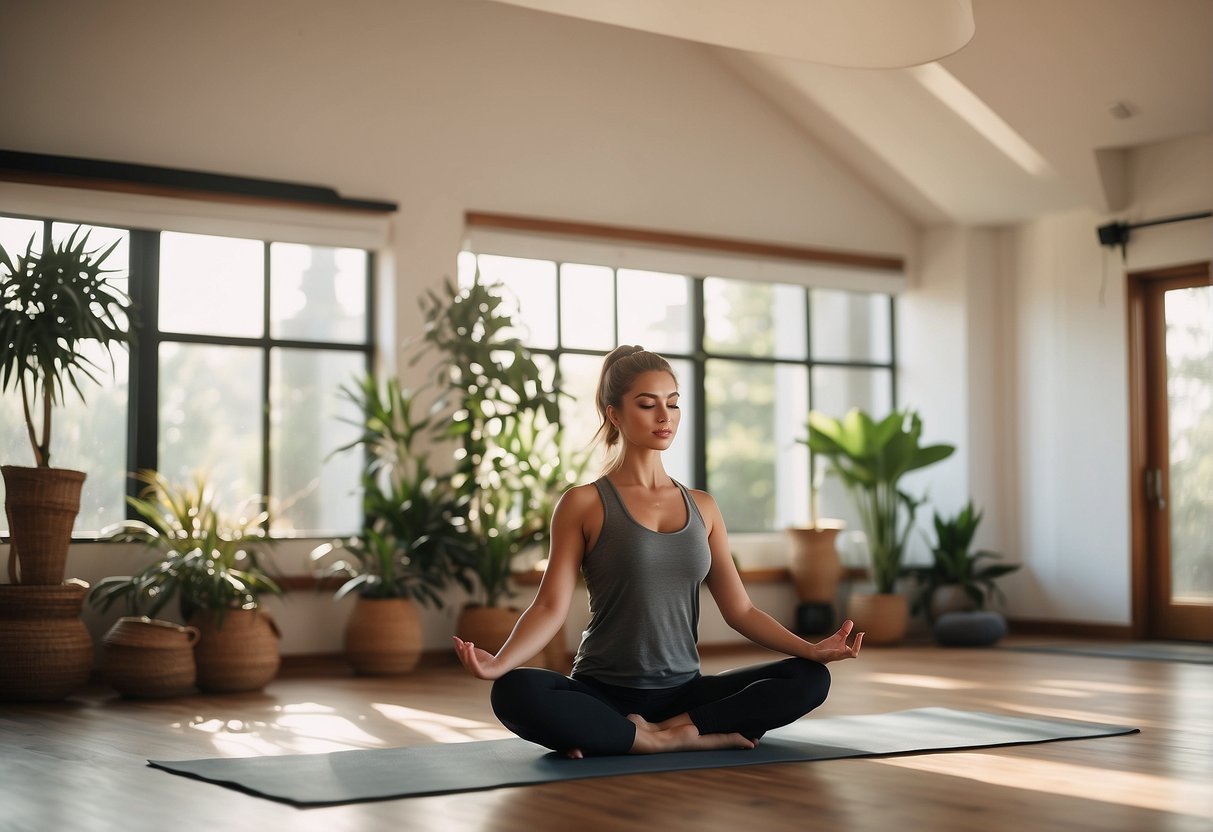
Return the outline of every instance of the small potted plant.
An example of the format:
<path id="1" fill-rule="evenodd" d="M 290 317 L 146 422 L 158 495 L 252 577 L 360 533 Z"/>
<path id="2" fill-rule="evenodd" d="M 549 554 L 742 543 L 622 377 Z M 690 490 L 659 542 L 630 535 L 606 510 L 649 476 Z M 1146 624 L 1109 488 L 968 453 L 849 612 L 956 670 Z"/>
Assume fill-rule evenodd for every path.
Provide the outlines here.
<path id="1" fill-rule="evenodd" d="M 264 531 L 265 511 L 228 518 L 221 513 L 211 485 L 199 474 L 190 485 L 173 484 L 156 471 L 141 471 L 136 477 L 146 485 L 140 496 L 127 501 L 145 521 L 130 521 L 105 530 L 112 541 L 140 542 L 158 553 L 157 559 L 135 575 L 103 578 L 90 592 L 89 601 L 106 611 L 117 599 L 125 600 L 129 615 L 144 613 L 154 618 L 175 599 L 184 620 L 200 632 L 194 649 L 200 690 L 219 692 L 260 690 L 275 677 L 280 663 L 280 634 L 272 618 L 259 607 L 262 596 L 282 594 L 280 588 L 259 560 L 271 543 Z"/>
<path id="2" fill-rule="evenodd" d="M 470 547 L 459 493 L 452 486 L 449 477 L 435 475 L 415 447 L 417 438 L 434 434 L 431 419 L 414 417 L 415 394 L 402 388 L 395 379 L 389 379 L 382 389 L 370 376 L 355 387 L 343 388 L 342 393 L 360 409 L 362 435 L 339 451 L 360 448 L 368 454 L 362 478 L 364 501 L 364 529 L 355 537 L 318 546 L 310 555 L 315 563 L 327 562 L 319 573 L 323 579 L 345 578 L 333 596 L 338 600 L 356 591 L 358 600 L 344 631 L 346 661 L 360 674 L 383 675 L 407 673 L 418 665 L 423 649 L 422 627 L 416 604 L 443 607 L 442 591 L 454 581 L 469 590 Z M 333 552 L 348 556 L 330 562 Z"/>
<path id="3" fill-rule="evenodd" d="M 898 487 L 903 475 L 941 461 L 954 453 L 955 447 L 945 444 L 921 445 L 922 420 L 914 411 L 895 411 L 878 422 L 860 409 L 852 409 L 840 420 L 814 410 L 809 417 L 809 448 L 828 459 L 854 500 L 867 542 L 876 594 L 853 594 L 849 616 L 872 643 L 894 643 L 904 636 L 908 623 L 908 604 L 904 596 L 895 593 L 896 582 L 901 573 L 905 547 L 916 510 L 922 503 Z"/>
<path id="4" fill-rule="evenodd" d="M 949 517 L 935 512 L 933 522 L 937 542 L 932 551 L 932 563 L 928 566 L 910 567 L 905 570 L 916 582 L 919 590 L 913 612 L 924 612 L 932 624 L 946 613 L 983 610 L 992 599 L 1002 599 L 1001 593 L 996 584 L 998 579 L 1017 570 L 1020 565 L 988 562 L 1000 559 L 1000 554 L 988 550 L 970 551 L 983 514 L 969 501 L 956 515 Z"/>
<path id="5" fill-rule="evenodd" d="M 103 268 L 118 242 L 104 249 L 89 249 L 89 234 L 78 228 L 59 244 L 47 237 L 37 250 L 32 237 L 24 253 L 12 256 L 0 246 L 0 391 L 20 389 L 26 431 L 33 453 L 34 467 L 6 465 L 2 468 L 11 538 L 9 573 L 11 582 L 27 585 L 58 585 L 64 581 L 68 548 L 86 473 L 51 467 L 52 416 L 54 407 L 62 403 L 69 387 L 82 396 L 82 383 L 97 380 L 98 367 L 84 352 L 85 345 L 96 341 L 112 361 L 111 347 L 131 340 L 131 300 L 106 277 L 114 271 Z"/>

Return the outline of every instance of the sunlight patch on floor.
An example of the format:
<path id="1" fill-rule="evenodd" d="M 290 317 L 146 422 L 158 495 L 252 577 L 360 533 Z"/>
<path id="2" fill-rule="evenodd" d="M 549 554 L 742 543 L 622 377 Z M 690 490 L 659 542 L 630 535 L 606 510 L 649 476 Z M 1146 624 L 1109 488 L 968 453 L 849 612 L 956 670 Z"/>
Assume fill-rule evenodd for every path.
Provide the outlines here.
<path id="1" fill-rule="evenodd" d="M 1071 690 L 1064 688 L 1052 688 L 1039 685 L 1027 685 L 1013 689 L 1017 692 L 1051 696 L 1064 698 L 1081 699 L 1090 698 L 1096 694 L 1089 692 Z"/>
<path id="2" fill-rule="evenodd" d="M 1106 724 L 1121 724 L 1123 719 L 1117 715 L 1097 712 L 1058 708 L 1035 705 L 1027 705 L 1020 703 L 1000 701 L 988 703 L 994 707 L 1032 716 Z M 1155 723 L 1135 718 L 1131 720 L 1132 726 L 1137 728 L 1160 727 Z"/>
<path id="3" fill-rule="evenodd" d="M 345 717 L 335 715 L 334 708 L 313 703 L 298 703 L 275 708 L 282 715 L 270 722 L 260 721 L 227 720 L 197 716 L 184 725 L 191 730 L 212 735 L 212 742 L 217 751 L 227 756 L 274 755 L 289 753 L 322 753 L 345 750 L 354 747 L 382 747 L 387 744 Z"/>
<path id="4" fill-rule="evenodd" d="M 876 683 L 910 687 L 943 690 L 956 690 L 973 689 L 982 687 L 979 683 L 939 676 L 920 675 L 897 673 L 869 673 L 866 678 Z"/>
<path id="5" fill-rule="evenodd" d="M 293 714 L 300 713 L 312 714 L 331 713 L 337 713 L 336 709 L 330 706 L 312 702 L 302 702 L 276 706 L 272 709 L 281 713 Z"/>
<path id="6" fill-rule="evenodd" d="M 392 704 L 374 703 L 370 707 L 386 718 L 400 723 L 406 727 L 424 735 L 437 742 L 446 743 L 470 742 L 479 740 L 507 738 L 514 735 L 504 729 L 487 723 L 435 712 L 420 710 Z"/>
<path id="7" fill-rule="evenodd" d="M 274 725 L 278 728 L 288 731 L 293 735 L 293 745 L 307 744 L 313 746 L 324 743 L 345 747 L 353 746 L 364 747 L 385 747 L 387 743 L 364 730 L 355 723 L 344 717 L 324 714 L 289 714 L 277 719 Z M 315 750 L 309 746 L 308 751 Z"/>
<path id="8" fill-rule="evenodd" d="M 1081 799 L 1213 819 L 1213 793 L 1206 784 L 1134 772 L 1119 771 L 1060 762 L 996 756 L 990 754 L 955 752 L 946 754 L 878 759 L 876 763 L 934 774 L 957 777 L 1003 787 L 1022 789 Z"/>
<path id="9" fill-rule="evenodd" d="M 1050 680 L 1041 680 L 1038 684 L 1047 687 L 1094 693 L 1105 693 L 1145 695 L 1158 693 L 1157 689 L 1134 685 L 1086 680 L 1070 680 L 1052 679 Z"/>

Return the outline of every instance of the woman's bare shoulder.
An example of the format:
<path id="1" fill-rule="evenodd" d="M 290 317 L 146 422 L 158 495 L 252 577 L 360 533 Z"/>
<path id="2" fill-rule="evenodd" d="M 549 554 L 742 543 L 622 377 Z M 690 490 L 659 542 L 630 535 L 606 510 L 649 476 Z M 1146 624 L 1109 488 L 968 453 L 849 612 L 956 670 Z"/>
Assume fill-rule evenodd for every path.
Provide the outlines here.
<path id="1" fill-rule="evenodd" d="M 586 483 L 569 488 L 560 498 L 556 509 L 560 514 L 582 517 L 588 512 L 600 512 L 601 503 L 597 489 L 593 483 Z"/>
<path id="2" fill-rule="evenodd" d="M 710 525 L 721 516 L 717 503 L 711 495 L 706 491 L 687 488 L 688 491 L 695 503 L 701 514 Z"/>
<path id="3" fill-rule="evenodd" d="M 717 511 L 717 505 L 713 497 L 707 491 L 688 488 L 687 490 L 701 511 L 707 509 L 713 511 Z"/>
<path id="4" fill-rule="evenodd" d="M 604 510 L 596 487 L 590 483 L 569 488 L 561 497 L 556 507 L 552 521 L 553 539 L 568 534 L 578 534 L 586 552 L 596 543 L 604 518 Z"/>

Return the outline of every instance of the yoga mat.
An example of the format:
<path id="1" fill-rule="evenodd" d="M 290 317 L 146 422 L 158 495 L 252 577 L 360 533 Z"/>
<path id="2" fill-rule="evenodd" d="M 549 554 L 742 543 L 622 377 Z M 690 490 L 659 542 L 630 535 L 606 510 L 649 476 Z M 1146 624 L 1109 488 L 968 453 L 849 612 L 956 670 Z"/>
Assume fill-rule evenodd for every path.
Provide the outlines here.
<path id="1" fill-rule="evenodd" d="M 1213 644 L 1189 642 L 1144 642 L 1107 645 L 1094 644 L 1018 646 L 1002 648 L 1014 651 L 1089 656 L 1093 657 L 1175 662 L 1213 665 Z"/>
<path id="2" fill-rule="evenodd" d="M 595 757 L 574 761 L 519 739 L 345 751 L 322 754 L 203 759 L 179 761 L 148 761 L 151 766 L 301 807 L 450 793 L 597 777 L 788 762 L 799 762 L 1031 743 L 1135 733 L 1138 729 L 1124 726 L 1051 719 L 1041 719 L 938 708 L 925 708 L 884 714 L 804 719 L 766 734 L 757 749 Z"/>

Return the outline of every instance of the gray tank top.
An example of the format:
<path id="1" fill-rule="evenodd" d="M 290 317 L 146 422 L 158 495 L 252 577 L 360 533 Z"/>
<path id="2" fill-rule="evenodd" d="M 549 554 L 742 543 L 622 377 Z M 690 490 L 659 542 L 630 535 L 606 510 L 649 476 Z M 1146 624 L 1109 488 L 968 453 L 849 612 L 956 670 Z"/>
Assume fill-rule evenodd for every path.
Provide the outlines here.
<path id="1" fill-rule="evenodd" d="M 693 679 L 699 672 L 698 635 L 700 583 L 707 577 L 711 564 L 706 525 L 687 489 L 678 484 L 687 508 L 687 522 L 681 530 L 667 533 L 655 532 L 639 524 L 631 517 L 614 485 L 605 476 L 595 482 L 604 510 L 602 530 L 593 548 L 583 556 L 582 568 L 590 599 L 591 620 L 583 633 L 573 670 L 573 676 L 588 676 L 609 684 L 638 688 L 661 688 L 677 686 Z"/>

